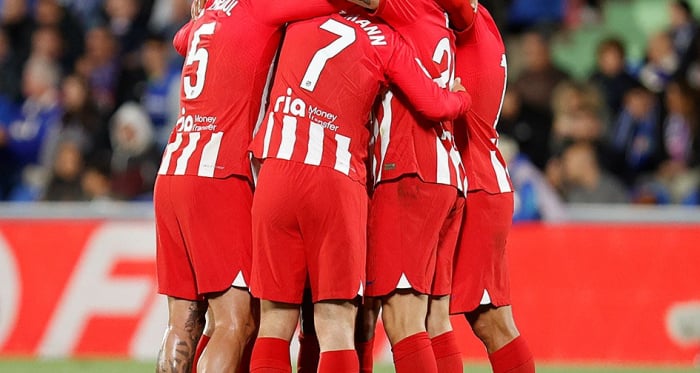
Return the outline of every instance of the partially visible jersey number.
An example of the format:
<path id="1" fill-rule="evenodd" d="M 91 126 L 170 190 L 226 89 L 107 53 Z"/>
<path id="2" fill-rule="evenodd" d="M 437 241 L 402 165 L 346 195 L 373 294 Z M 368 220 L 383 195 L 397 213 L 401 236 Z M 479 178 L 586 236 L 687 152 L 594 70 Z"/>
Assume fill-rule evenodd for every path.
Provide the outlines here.
<path id="1" fill-rule="evenodd" d="M 356 41 L 356 34 L 354 28 L 332 19 L 329 19 L 319 27 L 322 29 L 338 36 L 338 38 L 326 46 L 318 50 L 314 55 L 302 79 L 300 86 L 303 89 L 313 93 L 320 76 L 328 60 L 336 56 Z"/>
<path id="2" fill-rule="evenodd" d="M 201 95 L 205 83 L 209 54 L 207 49 L 199 46 L 203 36 L 214 34 L 216 23 L 212 22 L 203 24 L 195 31 L 188 52 L 185 62 L 185 66 L 191 66 L 195 63 L 198 63 L 194 81 L 191 76 L 185 76 L 183 80 L 183 88 L 186 99 L 195 99 Z"/>

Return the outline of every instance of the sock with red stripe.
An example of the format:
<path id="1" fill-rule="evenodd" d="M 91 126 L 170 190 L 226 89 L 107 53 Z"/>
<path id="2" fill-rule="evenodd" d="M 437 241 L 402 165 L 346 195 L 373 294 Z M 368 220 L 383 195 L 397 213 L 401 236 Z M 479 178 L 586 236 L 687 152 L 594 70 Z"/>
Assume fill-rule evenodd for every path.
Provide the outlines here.
<path id="1" fill-rule="evenodd" d="M 304 334 L 300 332 L 298 338 L 300 346 L 297 362 L 297 373 L 316 373 L 318 367 L 320 355 L 320 349 L 316 334 Z"/>
<path id="2" fill-rule="evenodd" d="M 373 373 L 373 354 L 374 338 L 372 338 L 368 341 L 364 342 L 356 342 L 355 345 L 360 365 L 360 373 Z"/>
<path id="3" fill-rule="evenodd" d="M 438 373 L 437 366 L 430 339 L 427 332 L 420 332 L 405 338 L 398 342 L 392 347 L 393 357 L 396 373 Z"/>
<path id="4" fill-rule="evenodd" d="M 432 347 L 436 360 L 438 371 L 440 373 L 459 373 L 463 372 L 463 368 L 462 357 L 455 333 L 451 331 L 432 338 Z"/>
<path id="5" fill-rule="evenodd" d="M 319 362 L 318 373 L 357 373 L 359 370 L 359 363 L 356 351 L 354 350 L 342 350 L 321 352 Z"/>
<path id="6" fill-rule="evenodd" d="M 521 337 L 518 337 L 498 350 L 489 355 L 489 359 L 494 373 L 534 373 L 535 369 L 534 358 L 525 340 Z"/>
<path id="7" fill-rule="evenodd" d="M 251 359 L 250 372 L 253 373 L 292 373 L 290 358 L 289 342 L 285 340 L 277 338 L 263 337 L 256 340 Z"/>

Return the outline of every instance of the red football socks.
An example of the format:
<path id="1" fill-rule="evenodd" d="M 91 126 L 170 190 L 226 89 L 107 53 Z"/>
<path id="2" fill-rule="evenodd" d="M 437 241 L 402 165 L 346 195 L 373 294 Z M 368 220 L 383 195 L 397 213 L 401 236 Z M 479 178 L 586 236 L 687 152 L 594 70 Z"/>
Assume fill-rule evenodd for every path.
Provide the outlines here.
<path id="1" fill-rule="evenodd" d="M 461 352 L 454 332 L 451 331 L 432 338 L 432 347 L 435 357 L 439 373 L 463 373 L 463 365 Z"/>
<path id="2" fill-rule="evenodd" d="M 359 370 L 359 364 L 356 351 L 354 350 L 342 350 L 321 352 L 319 362 L 318 373 L 357 373 Z"/>
<path id="3" fill-rule="evenodd" d="M 534 373 L 535 369 L 534 358 L 525 340 L 521 337 L 518 337 L 498 350 L 489 355 L 489 359 L 494 373 Z"/>
<path id="4" fill-rule="evenodd" d="M 285 340 L 277 338 L 264 337 L 262 338 L 257 338 L 251 358 L 250 373 L 292 373 L 290 359 L 289 342 Z"/>
<path id="5" fill-rule="evenodd" d="M 300 346 L 297 362 L 297 373 L 316 373 L 319 363 L 320 349 L 316 334 L 304 334 L 300 332 L 298 337 Z"/>
<path id="6" fill-rule="evenodd" d="M 396 373 L 438 373 L 437 366 L 430 339 L 426 331 L 409 336 L 403 339 L 397 343 L 392 347 L 393 357 Z"/>
<path id="7" fill-rule="evenodd" d="M 208 336 L 204 334 L 202 334 L 200 338 L 196 347 L 194 358 L 192 366 L 192 373 L 196 373 L 197 371 L 197 364 L 206 346 L 210 339 L 210 336 Z"/>
<path id="8" fill-rule="evenodd" d="M 355 344 L 360 366 L 360 373 L 373 373 L 373 354 L 374 338 L 373 338 L 366 342 L 356 342 Z"/>

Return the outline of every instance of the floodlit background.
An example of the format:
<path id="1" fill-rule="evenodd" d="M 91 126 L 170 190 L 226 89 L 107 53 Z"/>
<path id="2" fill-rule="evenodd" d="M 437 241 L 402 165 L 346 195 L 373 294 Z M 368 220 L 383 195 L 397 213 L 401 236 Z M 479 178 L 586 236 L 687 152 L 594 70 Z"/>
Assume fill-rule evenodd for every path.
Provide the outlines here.
<path id="1" fill-rule="evenodd" d="M 499 125 L 502 146 L 517 193 L 515 222 L 508 246 L 515 316 L 522 333 L 529 341 L 542 372 L 697 372 L 700 356 L 700 110 L 700 36 L 695 18 L 700 15 L 700 1 L 642 0 L 482 0 L 498 20 L 508 47 L 509 84 Z M 180 59 L 171 46 L 172 35 L 189 19 L 189 0 L 0 0 L 0 372 L 152 371 L 167 315 L 164 298 L 155 294 L 152 188 L 161 153 L 178 113 Z M 486 355 L 462 319 L 456 319 L 468 372 L 486 372 Z M 386 339 L 379 339 L 376 352 L 383 371 L 389 371 L 390 352 Z"/>

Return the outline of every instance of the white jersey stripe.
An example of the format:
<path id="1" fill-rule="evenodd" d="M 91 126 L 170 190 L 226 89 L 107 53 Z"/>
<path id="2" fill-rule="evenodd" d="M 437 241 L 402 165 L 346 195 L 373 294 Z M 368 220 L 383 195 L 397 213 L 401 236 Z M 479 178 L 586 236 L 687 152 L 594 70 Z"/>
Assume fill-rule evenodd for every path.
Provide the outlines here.
<path id="1" fill-rule="evenodd" d="M 266 79 L 266 83 L 264 87 L 261 99 L 261 104 L 259 110 L 258 116 L 255 127 L 253 132 L 253 136 L 255 136 L 259 130 L 262 125 L 264 118 L 269 97 L 269 92 L 273 77 L 276 65 L 273 62 L 270 66 Z M 279 49 L 275 54 L 273 61 L 277 61 L 277 54 L 279 53 Z"/>
<path id="2" fill-rule="evenodd" d="M 461 176 L 465 174 L 462 170 L 463 168 L 460 155 L 456 149 L 452 147 L 449 153 L 450 159 L 454 168 L 455 175 L 457 183 L 458 190 L 462 191 L 466 190 Z"/>
<path id="3" fill-rule="evenodd" d="M 311 123 L 309 129 L 308 149 L 306 157 L 304 161 L 305 164 L 313 165 L 317 166 L 321 164 L 322 157 L 324 148 L 324 130 L 323 126 L 315 123 Z"/>
<path id="4" fill-rule="evenodd" d="M 188 162 L 190 158 L 196 149 L 200 136 L 200 132 L 190 132 L 188 138 L 189 136 L 189 141 L 188 145 L 184 148 L 182 153 L 178 159 L 176 164 L 176 168 L 173 175 L 184 175 L 187 169 Z"/>
<path id="5" fill-rule="evenodd" d="M 335 139 L 337 143 L 336 153 L 336 157 L 335 170 L 343 173 L 349 175 L 351 159 L 350 146 L 351 139 L 348 137 L 339 134 L 335 134 Z"/>
<path id="6" fill-rule="evenodd" d="M 216 163 L 218 156 L 223 135 L 223 132 L 215 132 L 217 133 L 212 133 L 210 141 L 203 148 L 198 171 L 198 176 L 209 177 L 213 177 L 216 167 Z"/>
<path id="7" fill-rule="evenodd" d="M 499 187 L 501 193 L 507 193 L 512 191 L 508 178 L 507 170 L 506 170 L 498 159 L 495 151 L 490 151 L 491 158 L 491 162 L 493 166 L 496 176 Z"/>
<path id="8" fill-rule="evenodd" d="M 262 157 L 263 159 L 267 158 L 271 139 L 274 125 L 274 113 L 271 112 L 268 117 L 268 120 L 265 133 L 263 147 Z"/>
<path id="9" fill-rule="evenodd" d="M 293 153 L 294 148 L 296 140 L 296 136 L 297 118 L 291 116 L 285 115 L 283 119 L 282 138 L 281 142 L 276 158 L 290 160 Z"/>
<path id="10" fill-rule="evenodd" d="M 182 142 L 182 134 L 183 133 L 179 132 L 176 134 L 176 138 L 174 142 L 167 145 L 163 159 L 161 165 L 159 169 L 158 174 L 163 175 L 167 174 L 167 172 L 170 166 L 172 155 L 180 146 Z"/>
<path id="11" fill-rule="evenodd" d="M 436 182 L 440 184 L 452 185 L 451 180 L 449 156 L 447 151 L 444 147 L 439 137 L 436 136 L 436 141 L 437 175 Z"/>
<path id="12" fill-rule="evenodd" d="M 382 178 L 382 173 L 387 152 L 391 138 L 391 127 L 393 119 L 391 104 L 393 97 L 393 93 L 388 90 L 382 103 L 383 113 L 383 117 L 379 126 L 378 137 L 380 139 L 381 153 L 380 163 L 376 172 L 377 174 L 374 183 L 376 184 L 380 182 Z"/>

